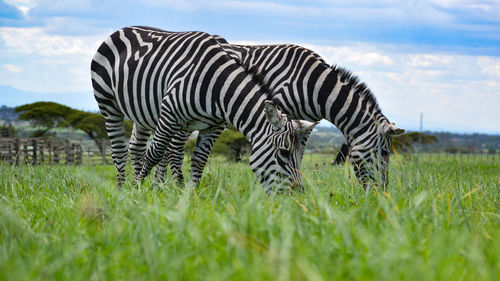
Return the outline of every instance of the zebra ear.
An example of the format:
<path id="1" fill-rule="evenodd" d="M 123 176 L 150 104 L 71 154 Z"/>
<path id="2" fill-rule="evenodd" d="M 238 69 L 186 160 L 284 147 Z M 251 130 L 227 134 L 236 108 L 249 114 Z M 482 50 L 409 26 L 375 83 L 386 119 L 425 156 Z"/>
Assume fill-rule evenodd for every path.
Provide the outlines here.
<path id="1" fill-rule="evenodd" d="M 313 122 L 308 121 L 304 120 L 293 120 L 293 124 L 296 129 L 299 133 L 310 134 L 316 125 L 319 124 L 319 121 Z"/>
<path id="2" fill-rule="evenodd" d="M 275 129 L 279 129 L 283 127 L 284 125 L 284 121 L 280 111 L 277 108 L 272 101 L 267 100 L 266 102 L 265 100 L 265 111 L 266 119 L 272 124 Z"/>
<path id="3" fill-rule="evenodd" d="M 292 120 L 293 125 L 296 130 L 297 129 L 299 142 L 303 148 L 306 144 L 310 134 L 316 125 L 319 124 L 319 121 L 315 122 L 312 122 L 304 120 Z"/>
<path id="4" fill-rule="evenodd" d="M 405 131 L 405 130 L 398 127 L 393 123 L 389 123 L 391 124 L 386 124 L 384 128 L 384 134 L 388 136 L 394 136 L 403 134 Z"/>

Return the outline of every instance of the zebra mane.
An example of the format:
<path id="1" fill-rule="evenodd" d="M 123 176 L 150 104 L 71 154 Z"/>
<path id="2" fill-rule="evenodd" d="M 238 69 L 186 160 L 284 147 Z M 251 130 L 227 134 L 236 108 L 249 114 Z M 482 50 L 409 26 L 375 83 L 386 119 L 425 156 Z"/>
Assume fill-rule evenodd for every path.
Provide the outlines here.
<path id="1" fill-rule="evenodd" d="M 269 87 L 268 83 L 265 83 L 265 76 L 261 73 L 259 72 L 257 67 L 255 66 L 249 68 L 249 67 L 241 63 L 239 64 L 243 67 L 244 67 L 247 72 L 248 73 L 252 76 L 253 80 L 257 82 L 260 87 L 261 91 L 265 93 L 266 94 L 268 98 L 266 99 L 271 100 L 274 92 L 274 89 Z"/>
<path id="2" fill-rule="evenodd" d="M 336 72 L 342 83 L 347 83 L 351 85 L 352 89 L 355 89 L 355 93 L 364 98 L 368 100 L 368 102 L 372 104 L 377 111 L 381 112 L 381 110 L 375 96 L 365 83 L 360 81 L 360 79 L 350 71 L 343 68 L 337 65 L 330 66 L 334 72 Z"/>
<path id="3" fill-rule="evenodd" d="M 237 59 L 229 54 L 224 48 L 229 48 L 232 46 L 225 39 L 219 35 L 211 35 L 212 39 L 213 39 L 223 48 L 227 55 L 233 60 L 240 66 L 244 68 L 247 74 L 251 75 L 253 81 L 257 83 L 263 93 L 267 96 L 267 100 L 271 100 L 274 89 L 271 89 L 264 79 L 266 77 L 261 73 L 259 72 L 257 66 L 249 67 L 246 65 L 239 59 Z"/>

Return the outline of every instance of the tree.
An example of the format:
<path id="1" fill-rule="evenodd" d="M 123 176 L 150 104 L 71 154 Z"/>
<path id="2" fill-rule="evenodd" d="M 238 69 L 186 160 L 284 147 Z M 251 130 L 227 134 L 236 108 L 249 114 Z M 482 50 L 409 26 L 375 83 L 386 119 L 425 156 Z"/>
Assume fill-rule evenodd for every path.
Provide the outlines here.
<path id="1" fill-rule="evenodd" d="M 101 114 L 88 112 L 74 109 L 54 102 L 35 102 L 35 103 L 23 105 L 15 108 L 16 112 L 20 112 L 18 119 L 20 120 L 31 121 L 33 125 L 45 127 L 44 129 L 36 131 L 33 135 L 35 137 L 40 137 L 45 135 L 50 130 L 57 127 L 70 127 L 77 130 L 81 130 L 87 134 L 89 138 L 93 140 L 103 156 L 105 160 L 102 140 L 108 137 L 107 136 L 104 117 Z M 129 137 L 131 133 L 133 124 L 130 120 L 125 120 L 124 124 L 126 136 Z"/>
<path id="2" fill-rule="evenodd" d="M 51 129 L 58 127 L 70 127 L 84 131 L 92 139 L 107 137 L 104 118 L 101 114 L 88 112 L 74 109 L 54 102 L 37 102 L 28 104 L 16 107 L 15 111 L 20 113 L 18 117 L 18 120 L 31 121 L 33 125 L 44 127 L 44 130 L 37 136 L 41 136 Z M 126 120 L 124 125 L 127 137 L 129 137 L 131 133 L 133 124 L 130 120 Z"/>
<path id="3" fill-rule="evenodd" d="M 31 121 L 33 125 L 43 127 L 43 129 L 38 130 L 31 135 L 34 137 L 40 137 L 44 135 L 49 131 L 54 128 L 61 127 L 68 127 L 67 117 L 75 111 L 75 110 L 71 108 L 57 103 L 51 102 L 37 102 L 29 104 L 16 107 L 15 111 L 19 113 L 18 120 Z"/>
<path id="4" fill-rule="evenodd" d="M 106 162 L 104 154 L 106 153 L 103 149 L 103 139 L 107 138 L 105 123 L 103 116 L 99 114 L 93 113 L 77 110 L 72 114 L 68 116 L 67 120 L 70 125 L 75 129 L 79 129 L 86 133 L 88 137 L 92 139 L 98 148 L 100 152 L 103 157 L 103 162 Z"/>
<path id="5" fill-rule="evenodd" d="M 413 145 L 418 143 L 419 144 L 428 144 L 438 142 L 437 136 L 429 135 L 418 132 L 411 132 L 396 136 L 392 139 L 392 146 L 394 150 L 405 153 L 413 151 L 414 149 Z"/>
<path id="6" fill-rule="evenodd" d="M 107 134 L 104 117 L 100 114 L 77 110 L 73 110 L 75 111 L 67 117 L 67 121 L 72 128 L 81 130 L 87 134 L 95 143 L 101 152 L 103 154 L 102 147 L 102 140 L 107 138 Z M 125 120 L 125 124 L 124 124 L 126 135 L 129 138 L 131 133 L 133 124 L 130 120 Z"/>
<path id="7" fill-rule="evenodd" d="M 241 156 L 243 152 L 250 150 L 250 146 L 247 139 L 241 132 L 233 130 L 224 130 L 220 136 L 215 143 L 213 149 L 213 153 L 226 154 L 230 160 L 241 161 Z"/>

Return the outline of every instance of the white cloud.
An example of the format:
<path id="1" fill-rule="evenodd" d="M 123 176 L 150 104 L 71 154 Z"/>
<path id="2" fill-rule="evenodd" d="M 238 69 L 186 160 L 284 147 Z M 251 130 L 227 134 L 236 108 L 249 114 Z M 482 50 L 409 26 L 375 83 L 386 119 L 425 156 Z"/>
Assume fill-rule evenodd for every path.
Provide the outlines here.
<path id="1" fill-rule="evenodd" d="M 53 56 L 86 55 L 93 54 L 97 48 L 100 42 L 100 36 L 87 37 L 69 36 L 54 35 L 45 33 L 43 28 L 12 28 L 2 27 L 0 30 L 0 42 L 7 46 L 7 52 L 23 54 L 36 54 L 42 56 Z"/>
<path id="2" fill-rule="evenodd" d="M 439 54 L 441 55 L 431 54 L 412 54 L 408 56 L 410 61 L 408 65 L 415 67 L 435 67 L 438 65 L 449 65 L 453 58 L 453 57 L 449 55 L 445 55 Z"/>
<path id="3" fill-rule="evenodd" d="M 69 67 L 68 69 L 68 73 L 71 77 L 71 82 L 78 83 L 90 83 L 91 79 L 90 72 L 87 68 L 74 66 L 75 67 Z"/>
<path id="4" fill-rule="evenodd" d="M 319 54 L 327 61 L 332 62 L 332 64 L 353 64 L 361 66 L 372 66 L 377 65 L 390 66 L 395 62 L 387 55 L 382 54 L 379 52 L 365 49 L 354 46 L 343 46 L 339 47 L 323 46 L 317 46 L 306 44 L 301 44 L 304 46 L 309 48 L 313 50 Z"/>
<path id="5" fill-rule="evenodd" d="M 488 12 L 499 8 L 500 4 L 497 0 L 484 0 L 480 1 L 476 0 L 429 0 L 429 2 L 440 6 L 446 8 L 458 8 L 473 9 L 477 9 L 482 10 Z"/>
<path id="6" fill-rule="evenodd" d="M 482 67 L 482 73 L 496 78 L 500 78 L 500 58 L 496 57 L 480 57 L 477 59 L 477 63 Z"/>
<path id="7" fill-rule="evenodd" d="M 4 1 L 6 2 L 13 5 L 28 5 L 32 6 L 35 5 L 36 1 L 32 0 L 8 0 Z"/>
<path id="8" fill-rule="evenodd" d="M 72 92 L 91 91 L 90 78 L 90 62 L 100 43 L 105 39 L 107 35 L 95 36 L 65 36 L 49 34 L 42 28 L 8 28 L 0 27 L 0 59 L 10 61 L 15 60 L 17 65 L 5 64 L 0 71 L 0 84 L 9 85 L 26 91 L 47 92 Z M 23 70 L 23 76 L 15 75 L 16 71 Z"/>
<path id="9" fill-rule="evenodd" d="M 18 9 L 26 16 L 28 13 L 30 9 L 30 7 L 23 6 L 19 6 Z"/>
<path id="10" fill-rule="evenodd" d="M 18 73 L 22 72 L 22 68 L 21 68 L 18 66 L 17 66 L 10 64 L 5 64 L 4 63 L 3 68 L 10 72 L 14 73 Z"/>
<path id="11" fill-rule="evenodd" d="M 25 16 L 27 16 L 30 9 L 37 5 L 36 4 L 35 1 L 29 0 L 6 0 L 5 2 L 10 5 L 17 7 L 23 14 Z"/>

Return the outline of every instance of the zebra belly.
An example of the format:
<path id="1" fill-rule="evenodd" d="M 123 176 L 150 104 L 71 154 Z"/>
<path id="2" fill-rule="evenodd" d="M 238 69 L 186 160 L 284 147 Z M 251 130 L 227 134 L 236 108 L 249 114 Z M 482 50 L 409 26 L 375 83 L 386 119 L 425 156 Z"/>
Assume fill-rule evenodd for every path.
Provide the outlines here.
<path id="1" fill-rule="evenodd" d="M 224 122 L 219 123 L 215 123 L 202 121 L 190 121 L 192 122 L 188 122 L 183 128 L 183 130 L 189 131 L 193 131 L 197 130 L 199 131 L 208 130 L 217 127 L 219 127 Z"/>

